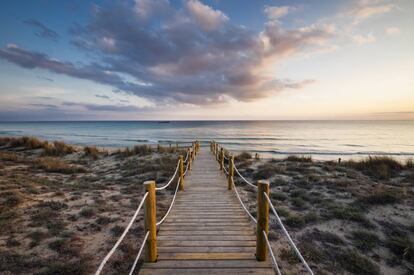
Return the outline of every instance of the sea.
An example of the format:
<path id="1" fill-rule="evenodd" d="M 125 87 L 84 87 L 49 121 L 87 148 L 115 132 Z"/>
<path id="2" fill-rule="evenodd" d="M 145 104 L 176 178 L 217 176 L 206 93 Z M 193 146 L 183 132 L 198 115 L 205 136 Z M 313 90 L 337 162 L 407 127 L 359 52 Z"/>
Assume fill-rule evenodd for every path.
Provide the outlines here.
<path id="1" fill-rule="evenodd" d="M 209 140 L 214 140 L 222 146 L 235 153 L 245 151 L 258 154 L 265 158 L 281 158 L 291 155 L 311 156 L 315 159 L 325 160 L 348 159 L 357 159 L 377 155 L 390 156 L 399 159 L 405 159 L 414 158 L 414 121 L 68 121 L 60 122 L 0 122 L 0 136 L 33 136 L 51 141 L 60 140 L 77 145 L 94 145 L 104 147 L 131 147 L 138 144 L 164 144 L 199 140 L 203 146 L 208 146 Z"/>

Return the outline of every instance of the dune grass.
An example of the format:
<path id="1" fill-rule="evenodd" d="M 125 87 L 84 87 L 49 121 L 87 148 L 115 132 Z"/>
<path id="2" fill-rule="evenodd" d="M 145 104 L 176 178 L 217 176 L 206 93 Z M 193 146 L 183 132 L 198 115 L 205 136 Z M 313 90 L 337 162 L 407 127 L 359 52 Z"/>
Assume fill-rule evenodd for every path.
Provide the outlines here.
<path id="1" fill-rule="evenodd" d="M 85 173 L 87 170 L 83 167 L 71 164 L 69 164 L 57 158 L 51 157 L 42 157 L 37 159 L 36 159 L 33 164 L 35 168 L 39 168 L 47 172 L 53 172 L 66 174 Z"/>
<path id="2" fill-rule="evenodd" d="M 394 176 L 404 168 L 403 164 L 392 158 L 387 156 L 370 156 L 370 157 L 363 159 L 359 161 L 355 161 L 351 160 L 343 163 L 347 166 L 356 169 L 371 177 L 379 179 L 388 179 Z"/>

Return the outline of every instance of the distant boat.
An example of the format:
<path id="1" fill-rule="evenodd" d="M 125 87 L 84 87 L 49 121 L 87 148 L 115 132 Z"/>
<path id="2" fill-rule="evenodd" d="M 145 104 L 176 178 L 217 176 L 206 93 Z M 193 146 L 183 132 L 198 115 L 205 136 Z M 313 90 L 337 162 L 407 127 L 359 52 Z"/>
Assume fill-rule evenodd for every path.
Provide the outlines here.
<path id="1" fill-rule="evenodd" d="M 160 121 L 157 123 L 170 123 L 170 121 Z"/>

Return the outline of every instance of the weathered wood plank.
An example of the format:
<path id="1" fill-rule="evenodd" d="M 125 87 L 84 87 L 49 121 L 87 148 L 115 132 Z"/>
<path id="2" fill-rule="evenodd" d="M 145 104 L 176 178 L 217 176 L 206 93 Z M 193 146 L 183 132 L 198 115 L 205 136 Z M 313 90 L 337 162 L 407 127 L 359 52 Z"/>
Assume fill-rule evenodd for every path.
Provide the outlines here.
<path id="1" fill-rule="evenodd" d="M 160 246 L 157 250 L 161 253 L 170 253 L 174 252 L 189 253 L 195 252 L 193 253 L 205 253 L 209 252 L 214 253 L 234 252 L 241 253 L 255 253 L 255 247 L 230 247 L 232 246 L 226 247 L 193 247 L 189 246 L 185 247 L 166 247 Z"/>
<path id="2" fill-rule="evenodd" d="M 217 252 L 199 253 L 195 252 L 187 253 L 174 252 L 172 253 L 161 253 L 158 258 L 158 260 L 250 260 L 255 260 L 254 253 L 229 252 Z"/>
<path id="3" fill-rule="evenodd" d="M 234 241 L 255 241 L 256 237 L 253 235 L 226 235 L 228 236 L 220 235 L 168 235 L 159 235 L 158 238 L 159 241 Z"/>
<path id="4" fill-rule="evenodd" d="M 255 247 L 256 243 L 255 241 L 167 241 L 161 240 L 158 242 L 159 246 L 172 246 L 176 247 L 195 246 L 207 246 L 205 247 L 212 246 L 233 246 L 246 247 L 250 246 L 251 247 Z"/>
<path id="5" fill-rule="evenodd" d="M 231 275 L 247 274 L 256 275 L 274 275 L 273 269 L 265 268 L 228 268 L 222 269 L 218 268 L 212 269 L 211 268 L 207 269 L 202 269 L 198 268 L 196 269 L 156 269 L 158 270 L 150 269 L 144 269 L 138 274 L 147 275 L 179 275 L 183 274 L 184 275 L 189 274 L 193 275 L 194 274 L 217 275 L 224 275 L 222 274 Z"/>
<path id="6" fill-rule="evenodd" d="M 236 268 L 234 267 L 243 268 L 268 268 L 269 266 L 267 262 L 259 262 L 255 260 L 161 260 L 154 264 L 150 263 L 144 263 L 144 267 L 149 268 L 179 268 L 183 269 L 184 268 Z"/>
<path id="7" fill-rule="evenodd" d="M 188 173 L 185 179 L 184 192 L 179 192 L 172 210 L 168 217 L 157 232 L 158 244 L 158 263 L 144 263 L 139 274 L 221 274 L 274 274 L 269 261 L 259 262 L 255 259 L 256 245 L 255 228 L 240 205 L 233 192 L 227 189 L 227 178 L 218 170 L 219 166 L 212 155 L 208 152 L 201 150 Z"/>

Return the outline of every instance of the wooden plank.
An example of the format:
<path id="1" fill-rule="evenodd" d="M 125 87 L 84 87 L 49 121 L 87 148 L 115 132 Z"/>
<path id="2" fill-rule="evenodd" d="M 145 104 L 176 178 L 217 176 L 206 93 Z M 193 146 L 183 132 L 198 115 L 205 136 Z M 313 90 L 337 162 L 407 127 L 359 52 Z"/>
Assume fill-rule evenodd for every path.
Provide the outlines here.
<path id="1" fill-rule="evenodd" d="M 160 229 L 160 233 L 162 231 L 178 231 L 182 232 L 201 231 L 216 230 L 223 231 L 244 232 L 248 231 L 249 232 L 253 231 L 253 227 L 251 226 L 239 226 L 235 227 L 233 224 L 220 226 L 214 225 L 206 227 L 207 226 L 185 226 L 171 225 L 163 224 Z"/>
<path id="2" fill-rule="evenodd" d="M 144 275 L 179 275 L 183 274 L 184 275 L 189 274 L 194 275 L 192 274 L 224 275 L 222 274 L 231 275 L 240 274 L 245 275 L 243 274 L 260 275 L 274 275 L 274 271 L 269 268 L 259 268 L 261 269 L 253 268 L 228 268 L 222 269 L 218 268 L 212 269 L 202 269 L 198 268 L 194 269 L 176 269 L 178 268 L 170 269 L 156 269 L 158 270 L 150 269 L 146 269 L 144 268 L 138 273 Z"/>
<path id="3" fill-rule="evenodd" d="M 247 253 L 255 253 L 255 247 L 230 247 L 232 246 L 224 247 L 194 247 L 189 246 L 185 247 L 158 247 L 159 254 L 160 253 L 170 253 L 174 252 L 189 253 L 205 253 L 209 252 L 214 253 L 232 252 Z"/>
<path id="4" fill-rule="evenodd" d="M 160 228 L 159 235 L 166 236 L 178 236 L 205 235 L 219 235 L 223 236 L 230 235 L 244 235 L 255 236 L 255 234 L 250 230 L 241 230 L 237 231 L 231 230 L 199 230 L 183 231 L 177 228 L 175 230 L 171 230 L 161 229 Z"/>
<path id="5" fill-rule="evenodd" d="M 150 263 L 144 263 L 144 268 L 182 268 L 180 269 L 187 268 L 236 268 L 234 267 L 241 268 L 269 268 L 269 262 L 259 262 L 255 260 L 162 260 L 154 264 Z"/>
<path id="6" fill-rule="evenodd" d="M 254 253 L 250 253 L 228 252 L 219 252 L 199 253 L 195 252 L 187 253 L 173 252 L 175 253 L 160 253 L 158 258 L 159 262 L 161 260 L 246 260 L 250 259 L 251 260 L 255 260 Z"/>
<path id="7" fill-rule="evenodd" d="M 205 247 L 212 246 L 228 246 L 251 247 L 255 247 L 256 243 L 255 241 L 227 241 L 223 240 L 225 241 L 159 241 L 158 244 L 160 247 L 163 246 L 185 247 L 186 246 L 207 246 Z"/>
<path id="8" fill-rule="evenodd" d="M 228 236 L 220 235 L 161 235 L 161 233 L 158 237 L 159 242 L 160 241 L 223 241 L 255 241 L 256 237 L 253 235 L 226 235 Z"/>

